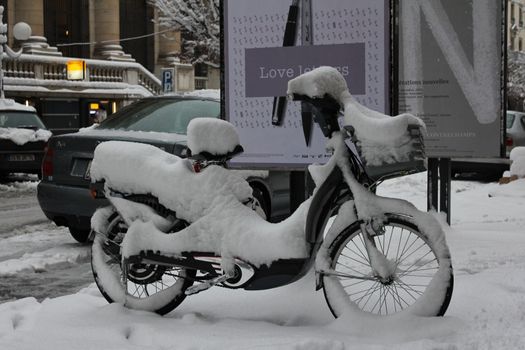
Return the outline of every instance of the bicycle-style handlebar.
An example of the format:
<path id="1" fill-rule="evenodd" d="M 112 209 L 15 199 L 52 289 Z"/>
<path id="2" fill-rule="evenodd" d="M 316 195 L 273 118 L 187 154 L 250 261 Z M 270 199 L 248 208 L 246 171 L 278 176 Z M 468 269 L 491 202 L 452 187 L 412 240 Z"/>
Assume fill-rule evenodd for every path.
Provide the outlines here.
<path id="1" fill-rule="evenodd" d="M 322 97 L 316 98 L 318 97 L 313 98 L 306 95 L 298 94 L 292 94 L 292 100 L 305 102 L 311 105 L 314 113 L 314 121 L 320 126 L 324 136 L 330 138 L 333 132 L 340 130 L 338 120 L 341 109 L 341 106 L 338 101 L 328 94 L 326 94 Z"/>

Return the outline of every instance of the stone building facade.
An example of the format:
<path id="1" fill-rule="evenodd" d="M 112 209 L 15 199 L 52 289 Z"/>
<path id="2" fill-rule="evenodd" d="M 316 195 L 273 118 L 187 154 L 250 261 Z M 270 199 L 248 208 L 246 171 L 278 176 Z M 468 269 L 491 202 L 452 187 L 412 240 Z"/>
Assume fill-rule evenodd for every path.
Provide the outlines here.
<path id="1" fill-rule="evenodd" d="M 508 49 L 511 51 L 516 51 L 521 52 L 525 51 L 525 0 L 507 0 L 507 33 Z"/>
<path id="2" fill-rule="evenodd" d="M 11 48 L 24 50 L 22 56 L 16 60 L 5 59 L 3 65 L 6 96 L 35 106 L 46 124 L 59 132 L 73 130 L 88 125 L 90 106 L 101 105 L 111 113 L 125 104 L 142 97 L 163 93 L 160 79 L 162 68 L 174 69 L 174 84 L 176 92 L 192 91 L 197 88 L 220 88 L 219 74 L 214 74 L 218 67 L 211 67 L 209 77 L 195 77 L 196 68 L 191 65 L 182 63 L 177 59 L 181 46 L 181 36 L 179 32 L 160 27 L 154 22 L 158 15 L 155 9 L 144 0 L 0 0 L 0 5 L 4 7 L 3 22 L 8 24 L 8 44 Z M 66 67 L 69 60 L 81 58 L 86 62 L 86 77 L 80 81 L 67 80 Z M 12 36 L 12 27 L 19 22 L 26 22 L 32 27 L 32 36 L 25 42 L 19 43 Z"/>

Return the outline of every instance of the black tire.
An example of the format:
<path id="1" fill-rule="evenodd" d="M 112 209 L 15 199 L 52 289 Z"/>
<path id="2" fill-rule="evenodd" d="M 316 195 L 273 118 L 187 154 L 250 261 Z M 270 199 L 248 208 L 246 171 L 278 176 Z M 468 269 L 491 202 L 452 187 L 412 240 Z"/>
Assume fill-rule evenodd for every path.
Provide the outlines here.
<path id="1" fill-rule="evenodd" d="M 76 228 L 74 227 L 68 227 L 70 233 L 73 238 L 80 243 L 87 243 L 89 238 L 90 230 Z"/>
<path id="2" fill-rule="evenodd" d="M 197 271 L 151 264 L 130 265 L 127 277 L 127 287 L 128 293 L 126 294 L 122 285 L 122 271 L 120 249 L 120 244 L 128 228 L 118 213 L 114 212 L 107 218 L 107 236 L 96 234 L 92 247 L 92 253 L 91 266 L 95 281 L 101 293 L 109 303 L 118 302 L 129 308 L 155 312 L 161 315 L 167 314 L 178 306 L 185 298 L 185 290 L 191 286 Z"/>
<path id="3" fill-rule="evenodd" d="M 453 287 L 453 271 L 447 245 L 432 244 L 430 239 L 406 216 L 387 215 L 388 220 L 385 224 L 385 233 L 374 238 L 375 245 L 391 262 L 395 262 L 395 271 L 389 280 L 382 279 L 372 271 L 364 243 L 359 222 L 354 223 L 346 228 L 328 244 L 329 268 L 346 276 L 323 275 L 323 287 L 325 298 L 334 316 L 338 318 L 348 307 L 357 308 L 365 312 L 382 315 L 407 312 L 422 316 L 442 316 L 446 311 L 451 299 Z"/>

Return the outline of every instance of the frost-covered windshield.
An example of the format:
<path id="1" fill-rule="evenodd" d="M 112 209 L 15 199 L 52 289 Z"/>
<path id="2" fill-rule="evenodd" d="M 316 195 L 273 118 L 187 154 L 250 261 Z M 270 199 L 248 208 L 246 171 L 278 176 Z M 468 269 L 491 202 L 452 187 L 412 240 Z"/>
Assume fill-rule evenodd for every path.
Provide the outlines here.
<path id="1" fill-rule="evenodd" d="M 32 113 L 17 111 L 0 111 L 0 128 L 19 128 L 42 129 L 46 129 L 44 124 L 36 114 Z"/>
<path id="2" fill-rule="evenodd" d="M 161 132 L 183 134 L 187 134 L 187 127 L 190 120 L 200 117 L 213 117 L 218 118 L 220 115 L 220 104 L 218 101 L 193 99 L 145 99 L 123 109 L 100 124 L 99 129 L 110 129 L 134 131 Z"/>

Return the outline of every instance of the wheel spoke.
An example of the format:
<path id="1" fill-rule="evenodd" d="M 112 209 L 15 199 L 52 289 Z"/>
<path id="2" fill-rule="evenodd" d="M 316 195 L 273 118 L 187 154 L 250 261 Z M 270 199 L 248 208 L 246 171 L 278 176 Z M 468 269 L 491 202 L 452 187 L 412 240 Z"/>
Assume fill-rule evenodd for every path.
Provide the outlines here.
<path id="1" fill-rule="evenodd" d="M 362 262 L 354 258 L 353 258 L 341 253 L 340 256 L 342 256 L 350 260 L 355 261 L 355 262 L 368 267 L 369 266 L 371 266 L 365 262 Z"/>
<path id="2" fill-rule="evenodd" d="M 343 251 L 347 250 L 349 251 L 360 258 L 362 258 L 365 264 L 369 263 L 368 259 L 360 254 L 361 253 L 356 252 L 347 246 L 345 246 L 343 250 Z M 348 255 L 341 253 L 341 255 L 345 256 L 349 256 Z"/>
<path id="3" fill-rule="evenodd" d="M 410 265 L 407 269 L 408 270 L 409 270 L 413 267 L 417 265 L 419 261 L 420 261 L 430 254 L 433 253 L 432 250 L 429 250 L 426 254 L 422 256 L 417 260 Z M 402 261 L 397 264 L 399 267 L 399 265 Z M 423 266 L 427 265 L 425 264 L 426 265 L 421 265 Z"/>
<path id="4" fill-rule="evenodd" d="M 353 239 L 351 241 L 355 246 L 361 254 L 370 265 L 370 260 L 367 253 L 365 248 L 365 254 Z M 363 244 L 365 243 L 363 242 L 362 242 Z M 361 239 L 360 235 L 359 236 Z"/>
<path id="5" fill-rule="evenodd" d="M 398 290 L 396 285 L 394 284 L 393 283 L 392 287 L 394 290 L 397 297 L 397 299 L 402 310 L 404 308 L 402 304 L 401 306 L 401 301 L 403 301 L 407 307 L 408 306 L 410 305 L 410 304 L 404 300 L 404 299 L 400 294 Z"/>
<path id="6" fill-rule="evenodd" d="M 365 309 L 366 305 L 367 305 L 371 298 L 377 291 L 377 290 L 381 288 L 381 284 L 378 282 L 377 282 L 368 290 L 372 290 L 369 293 L 362 297 L 356 300 L 356 302 L 359 306 L 359 302 L 365 297 L 368 296 L 368 297 L 365 303 L 362 307 L 362 309 Z M 373 290 L 371 288 L 375 286 L 376 286 Z"/>
<path id="7" fill-rule="evenodd" d="M 398 261 L 399 259 L 399 253 L 401 245 L 401 244 L 403 237 L 403 230 L 401 230 L 400 235 L 400 237 L 398 241 L 398 244 L 395 256 L 395 261 Z M 391 231 L 391 235 L 393 235 L 394 226 L 393 228 L 392 226 Z"/>
<path id="8" fill-rule="evenodd" d="M 397 283 L 400 288 L 402 289 L 415 300 L 418 298 L 416 297 L 415 297 L 409 292 L 413 292 L 420 296 L 423 295 L 423 292 L 416 290 L 409 285 L 405 283 L 401 280 L 397 280 L 393 283 Z"/>
<path id="9" fill-rule="evenodd" d="M 358 298 L 360 299 L 364 297 L 370 295 L 366 292 L 370 291 L 370 287 L 365 287 L 365 288 L 355 292 L 351 293 L 348 294 L 349 297 L 355 296 L 360 294 L 365 293 L 365 294 Z"/>
<path id="10" fill-rule="evenodd" d="M 410 233 L 409 231 L 407 239 L 405 242 L 405 245 L 401 253 L 396 261 L 396 262 L 404 256 L 404 255 L 412 246 L 417 240 L 417 238 L 413 240 L 411 244 L 407 247 L 408 242 L 409 242 L 412 235 L 411 231 Z M 404 229 L 402 229 L 402 232 L 404 232 Z"/>
<path id="11" fill-rule="evenodd" d="M 435 271 L 439 270 L 439 266 L 434 266 L 436 267 L 426 268 L 417 268 L 404 270 L 403 273 L 399 274 L 398 277 L 410 276 L 415 277 L 419 276 L 420 277 L 425 276 L 429 277 L 433 277 L 434 275 L 435 274 L 429 275 L 419 275 L 411 273 L 413 272 L 434 271 Z M 421 267 L 425 266 L 435 261 L 437 262 L 437 259 L 434 259 L 423 265 L 421 265 Z"/>
<path id="12" fill-rule="evenodd" d="M 409 254 L 400 260 L 398 263 L 399 264 L 405 261 L 410 257 L 420 250 L 423 247 L 427 246 L 426 242 L 423 241 L 420 245 Z M 433 252 L 432 251 L 429 247 L 429 253 Z M 427 254 L 425 256 L 429 254 L 427 252 Z"/>
<path id="13" fill-rule="evenodd" d="M 388 256 L 389 251 L 390 253 L 390 247 L 392 242 L 392 238 L 393 236 L 394 235 L 390 234 L 389 239 L 388 246 L 384 255 L 387 256 Z M 386 232 L 384 234 L 386 237 Z"/>

